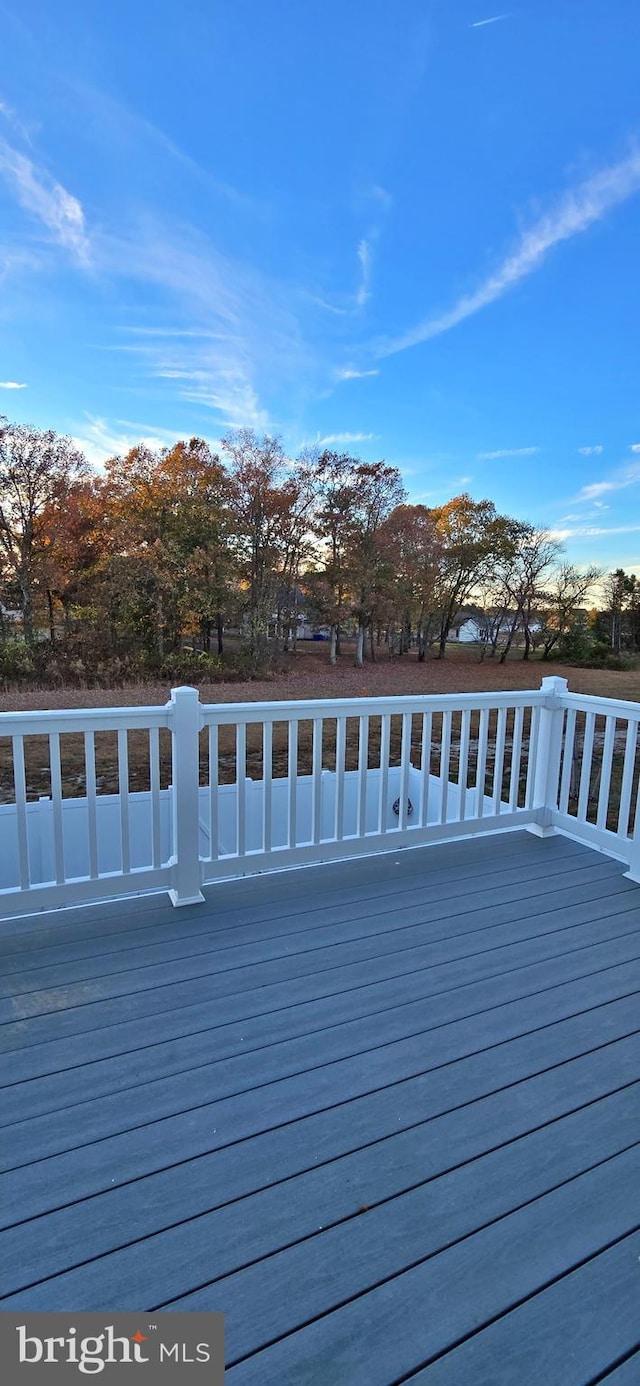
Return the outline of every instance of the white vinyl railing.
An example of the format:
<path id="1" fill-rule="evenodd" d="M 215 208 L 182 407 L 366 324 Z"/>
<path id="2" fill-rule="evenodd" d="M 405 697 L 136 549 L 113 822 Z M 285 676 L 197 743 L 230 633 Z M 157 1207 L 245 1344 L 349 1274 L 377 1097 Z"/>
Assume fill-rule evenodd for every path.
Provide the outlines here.
<path id="1" fill-rule="evenodd" d="M 549 678 L 535 691 L 415 697 L 202 705 L 196 689 L 175 689 L 167 706 L 0 715 L 0 916 L 165 888 L 177 906 L 202 899 L 201 885 L 228 877 L 522 827 L 543 835 L 561 830 L 623 860 L 632 878 L 640 881 L 640 704 L 570 694 L 565 679 Z"/>

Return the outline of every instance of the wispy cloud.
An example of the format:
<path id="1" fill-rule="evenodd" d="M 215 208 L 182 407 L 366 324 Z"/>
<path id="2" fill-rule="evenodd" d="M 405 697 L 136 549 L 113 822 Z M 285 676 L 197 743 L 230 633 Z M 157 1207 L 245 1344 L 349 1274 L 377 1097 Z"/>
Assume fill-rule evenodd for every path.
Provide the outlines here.
<path id="1" fill-rule="evenodd" d="M 473 22 L 470 27 L 474 28 L 483 27 L 505 20 L 511 16 L 506 13 L 504 13 Z"/>
<path id="2" fill-rule="evenodd" d="M 385 211 L 389 211 L 393 203 L 392 195 L 389 191 L 379 184 L 372 184 L 369 190 L 369 196 L 375 202 Z"/>
<path id="3" fill-rule="evenodd" d="M 373 264 L 373 258 L 371 238 L 363 237 L 358 246 L 357 253 L 361 274 L 359 286 L 356 293 L 356 304 L 359 309 L 363 308 L 369 299 L 371 292 L 371 283 Z"/>
<path id="4" fill-rule="evenodd" d="M 344 367 L 337 372 L 337 379 L 340 381 L 345 381 L 377 376 L 379 372 L 378 368 L 366 369 L 359 369 L 352 367 Z"/>
<path id="5" fill-rule="evenodd" d="M 603 445 L 600 444 L 596 445 L 585 446 L 577 448 L 579 453 L 584 456 L 599 455 L 604 451 Z"/>
<path id="6" fill-rule="evenodd" d="M 300 320 L 303 298 L 294 285 L 269 279 L 254 267 L 222 253 L 191 226 L 147 216 L 102 248 L 105 264 L 110 274 L 153 286 L 156 303 L 153 320 L 132 325 L 119 349 L 137 356 L 144 378 L 164 382 L 175 398 L 217 413 L 222 427 L 247 425 L 260 429 L 272 426 L 262 398 L 291 394 L 326 376 L 328 367 L 303 337 Z"/>
<path id="7" fill-rule="evenodd" d="M 10 381 L 0 381 L 0 389 L 11 390 L 21 390 L 27 388 L 26 383 L 13 381 L 9 380 Z"/>
<path id="8" fill-rule="evenodd" d="M 627 157 L 604 167 L 567 192 L 552 209 L 537 219 L 531 227 L 523 233 L 516 248 L 488 278 L 474 291 L 464 295 L 447 311 L 424 319 L 412 329 L 396 338 L 379 343 L 376 354 L 383 356 L 396 353 L 438 336 L 448 331 L 499 299 L 540 267 L 549 253 L 556 245 L 585 231 L 614 207 L 624 202 L 640 188 L 640 148 L 633 148 Z"/>
<path id="9" fill-rule="evenodd" d="M 630 449 L 634 454 L 640 453 L 640 443 L 634 443 L 630 445 Z"/>
<path id="10" fill-rule="evenodd" d="M 583 526 L 555 529 L 548 531 L 551 537 L 563 540 L 570 538 L 582 537 L 591 538 L 612 535 L 640 532 L 640 525 L 607 526 Z"/>
<path id="11" fill-rule="evenodd" d="M 22 208 L 45 225 L 56 241 L 70 251 L 82 262 L 87 262 L 89 255 L 89 246 L 83 209 L 79 200 L 70 193 L 44 170 L 4 139 L 0 139 L 0 172 Z"/>
<path id="12" fill-rule="evenodd" d="M 338 443 L 358 443 L 373 440 L 376 435 L 372 433 L 346 432 L 329 434 L 323 437 L 318 437 L 314 442 L 320 446 L 327 446 Z"/>
<path id="13" fill-rule="evenodd" d="M 535 446 L 512 449 L 504 449 L 480 453 L 477 456 L 478 460 L 495 460 L 504 458 L 532 456 L 540 452 L 540 448 Z"/>
<path id="14" fill-rule="evenodd" d="M 154 450 L 164 447 L 171 447 L 175 442 L 192 434 L 192 429 L 175 430 L 160 428 L 128 420 L 118 420 L 112 421 L 87 413 L 82 422 L 78 424 L 72 440 L 94 466 L 100 466 L 111 457 L 125 454 L 134 447 L 142 445 Z M 215 446 L 218 440 L 207 439 Z"/>
<path id="15" fill-rule="evenodd" d="M 608 493 L 626 489 L 640 483 L 640 462 L 618 470 L 609 477 L 597 482 L 589 484 L 583 487 L 578 494 L 577 500 L 592 501 Z"/>
<path id="16" fill-rule="evenodd" d="M 16 132 L 25 143 L 31 144 L 31 133 L 28 127 L 20 118 L 14 108 L 3 98 L 0 102 L 0 116 L 4 119 L 14 132 Z"/>

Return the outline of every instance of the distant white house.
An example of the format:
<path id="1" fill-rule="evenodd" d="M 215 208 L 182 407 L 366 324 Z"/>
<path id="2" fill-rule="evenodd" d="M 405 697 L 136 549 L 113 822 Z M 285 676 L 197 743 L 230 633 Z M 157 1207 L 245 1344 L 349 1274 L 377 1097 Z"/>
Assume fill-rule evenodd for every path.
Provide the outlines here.
<path id="1" fill-rule="evenodd" d="M 487 643 L 498 635 L 506 636 L 511 627 L 514 615 L 507 613 L 502 619 L 498 628 L 492 618 L 484 619 L 481 615 L 463 617 L 456 626 L 450 629 L 448 639 L 462 643 Z M 537 620 L 532 620 L 529 626 L 530 632 L 535 635 L 542 628 Z M 522 637 L 522 627 L 519 623 L 516 633 L 516 640 Z"/>
<path id="2" fill-rule="evenodd" d="M 451 629 L 449 633 L 449 639 L 458 641 L 462 643 L 486 643 L 490 637 L 489 628 L 480 617 L 466 617 L 458 626 Z"/>
<path id="3" fill-rule="evenodd" d="M 0 602 L 0 615 L 2 619 L 8 622 L 19 622 L 22 618 L 22 613 L 17 610 L 13 610 L 6 607 Z"/>

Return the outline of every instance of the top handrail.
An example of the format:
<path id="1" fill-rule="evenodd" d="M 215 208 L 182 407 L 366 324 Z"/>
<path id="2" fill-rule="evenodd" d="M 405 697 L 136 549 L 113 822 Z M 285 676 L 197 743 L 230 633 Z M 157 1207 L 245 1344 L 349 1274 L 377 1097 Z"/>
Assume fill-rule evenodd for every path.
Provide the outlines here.
<path id="1" fill-rule="evenodd" d="M 23 735 L 44 735 L 55 732 L 116 731 L 125 727 L 129 729 L 147 729 L 153 727 L 166 728 L 170 726 L 170 715 L 166 706 L 125 706 L 121 707 L 81 709 L 64 709 L 0 712 L 0 736 Z"/>
<path id="2" fill-rule="evenodd" d="M 612 716 L 614 708 L 618 710 L 618 715 L 635 721 L 640 719 L 640 701 L 622 700 L 597 695 L 570 692 L 560 695 L 560 705 L 578 711 L 593 711 L 598 714 Z"/>
<path id="3" fill-rule="evenodd" d="M 545 693 L 538 689 L 447 694 L 422 694 L 376 697 L 357 695 L 349 698 L 301 699 L 261 702 L 215 703 L 201 704 L 201 710 L 206 719 L 216 716 L 229 719 L 246 714 L 245 720 L 254 721 L 264 720 L 265 715 L 270 721 L 288 720 L 293 716 L 298 720 L 311 720 L 315 717 L 333 717 L 363 715 L 372 716 L 423 710 L 429 712 L 475 710 L 479 708 L 522 707 L 544 705 Z"/>
<path id="4" fill-rule="evenodd" d="M 556 706 L 610 717 L 615 715 L 633 721 L 640 721 L 640 702 L 573 692 L 566 689 L 552 689 L 548 686 L 561 680 L 545 680 L 538 689 L 456 693 L 422 693 L 384 696 L 355 695 L 351 697 L 210 703 L 200 703 L 198 689 L 183 690 L 196 698 L 202 726 L 209 726 L 213 721 L 268 722 L 363 716 L 371 717 L 409 713 L 463 712 L 486 709 L 547 707 L 550 693 Z M 170 728 L 172 724 L 171 702 L 163 705 L 107 707 L 0 712 L 0 737 L 129 729 Z"/>

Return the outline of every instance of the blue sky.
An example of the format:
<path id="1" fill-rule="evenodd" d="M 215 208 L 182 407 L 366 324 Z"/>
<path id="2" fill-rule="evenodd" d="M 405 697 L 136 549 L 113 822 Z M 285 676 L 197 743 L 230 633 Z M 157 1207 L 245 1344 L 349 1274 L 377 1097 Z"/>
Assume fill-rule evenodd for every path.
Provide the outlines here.
<path id="1" fill-rule="evenodd" d="M 399 465 L 414 499 L 433 505 L 462 489 L 562 534 L 573 559 L 640 569 L 640 88 L 638 77 L 640 6 L 629 0 L 537 0 L 512 7 L 488 0 L 56 0 L 0 1 L 0 412 L 72 434 L 95 462 L 143 437 L 160 445 L 194 432 L 213 440 L 240 423 L 280 433 L 291 452 L 316 441 Z"/>

